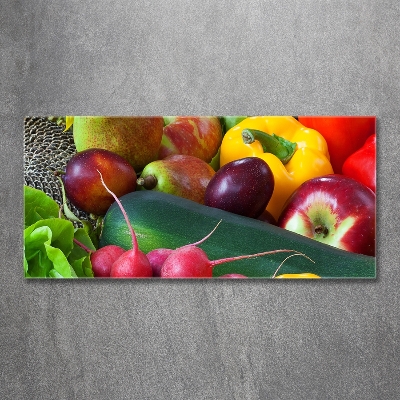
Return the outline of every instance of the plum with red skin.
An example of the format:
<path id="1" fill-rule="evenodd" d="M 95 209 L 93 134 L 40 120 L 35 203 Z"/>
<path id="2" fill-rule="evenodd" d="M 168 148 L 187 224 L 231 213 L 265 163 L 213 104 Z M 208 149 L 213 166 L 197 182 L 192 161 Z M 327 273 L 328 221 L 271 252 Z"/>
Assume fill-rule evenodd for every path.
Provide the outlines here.
<path id="1" fill-rule="evenodd" d="M 364 185 L 349 177 L 338 174 L 332 174 L 308 180 L 297 189 L 288 200 L 278 220 L 278 226 L 310 238 L 347 251 L 371 256 L 375 256 L 376 208 L 376 197 L 374 192 Z"/>
<path id="2" fill-rule="evenodd" d="M 113 197 L 107 192 L 101 182 L 98 171 L 100 171 L 109 185 L 111 190 L 119 197 L 135 190 L 137 177 L 134 168 L 122 157 L 117 154 L 107 150 L 92 148 L 77 153 L 67 162 L 65 173 L 62 177 L 67 197 L 71 203 L 81 210 L 100 216 L 105 214 L 109 207 L 114 201 Z"/>
<path id="3" fill-rule="evenodd" d="M 267 206 L 274 190 L 274 176 L 268 164 L 263 160 L 257 157 L 248 157 L 236 160 L 226 164 L 219 169 L 211 179 L 205 191 L 205 205 L 252 218 L 256 218 L 260 216 Z"/>

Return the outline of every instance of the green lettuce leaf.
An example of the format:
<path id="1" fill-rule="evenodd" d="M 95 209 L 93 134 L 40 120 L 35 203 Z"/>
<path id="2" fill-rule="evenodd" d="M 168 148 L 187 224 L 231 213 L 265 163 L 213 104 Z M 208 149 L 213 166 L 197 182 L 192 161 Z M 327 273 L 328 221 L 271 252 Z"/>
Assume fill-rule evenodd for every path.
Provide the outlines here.
<path id="1" fill-rule="evenodd" d="M 91 250 L 97 250 L 90 236 L 93 232 L 85 228 L 75 228 L 71 220 L 60 217 L 58 204 L 43 192 L 25 185 L 24 190 L 25 212 L 24 247 L 24 256 L 23 265 L 26 278 L 61 278 L 94 277 L 90 260 L 90 253 L 84 250 L 75 243 L 74 238 Z"/>
<path id="2" fill-rule="evenodd" d="M 59 212 L 60 208 L 58 204 L 51 198 L 42 191 L 25 185 L 24 188 L 24 197 L 25 219 L 24 224 L 25 228 L 29 226 L 42 219 L 55 218 L 59 218 Z"/>
<path id="3" fill-rule="evenodd" d="M 83 278 L 93 278 L 94 276 L 91 264 L 90 259 L 89 257 L 84 257 L 80 259 L 72 261 L 71 265 L 75 272 L 78 277 Z"/>
<path id="4" fill-rule="evenodd" d="M 51 243 L 52 233 L 50 228 L 45 226 L 35 228 L 35 224 L 24 230 L 24 242 L 25 274 L 30 277 L 46 277 L 52 268 L 52 262 L 48 259 L 45 247 L 45 244 L 49 245 Z"/>
<path id="5" fill-rule="evenodd" d="M 56 277 L 52 275 L 52 272 L 58 274 L 58 277 L 67 278 L 76 278 L 77 276 L 73 268 L 68 261 L 64 253 L 58 248 L 47 245 L 45 245 L 47 255 L 49 259 L 53 264 L 54 268 L 49 271 L 49 276 Z"/>
<path id="6" fill-rule="evenodd" d="M 90 255 L 78 245 L 75 243 L 73 243 L 73 248 L 68 258 L 68 262 L 69 261 L 78 277 L 94 277 L 93 273 L 90 260 Z M 74 238 L 91 250 L 96 250 L 96 248 L 93 244 L 87 232 L 84 228 L 75 229 Z"/>
<path id="7" fill-rule="evenodd" d="M 54 269 L 65 277 L 71 277 L 76 274 L 72 273 L 67 258 L 73 247 L 74 228 L 72 222 L 58 218 L 51 218 L 38 221 L 24 230 L 24 250 L 25 258 L 24 265 L 26 276 L 33 277 L 48 277 L 50 270 Z M 68 263 L 68 269 L 65 264 Z"/>

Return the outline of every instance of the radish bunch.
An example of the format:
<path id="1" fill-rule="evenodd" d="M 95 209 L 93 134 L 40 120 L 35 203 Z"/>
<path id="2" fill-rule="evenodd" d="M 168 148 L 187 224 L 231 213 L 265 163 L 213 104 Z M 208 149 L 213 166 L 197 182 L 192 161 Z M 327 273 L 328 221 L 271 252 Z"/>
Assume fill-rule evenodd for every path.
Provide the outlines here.
<path id="1" fill-rule="evenodd" d="M 174 278 L 211 278 L 213 275 L 213 268 L 217 265 L 238 260 L 247 259 L 283 252 L 295 252 L 283 261 L 292 256 L 299 255 L 309 258 L 302 253 L 288 249 L 283 249 L 225 258 L 217 260 L 209 260 L 205 251 L 197 246 L 209 238 L 221 222 L 221 220 L 211 232 L 202 239 L 197 242 L 174 249 L 161 248 L 152 250 L 146 255 L 139 248 L 136 235 L 127 215 L 120 201 L 117 197 L 106 185 L 100 172 L 98 170 L 102 184 L 105 188 L 114 198 L 122 212 L 129 229 L 132 239 L 132 249 L 126 250 L 114 245 L 109 245 L 95 251 L 91 251 L 91 259 L 93 271 L 95 276 L 118 278 L 145 278 L 149 277 Z M 233 279 L 238 278 L 247 278 L 239 274 L 228 274 L 221 277 Z"/>

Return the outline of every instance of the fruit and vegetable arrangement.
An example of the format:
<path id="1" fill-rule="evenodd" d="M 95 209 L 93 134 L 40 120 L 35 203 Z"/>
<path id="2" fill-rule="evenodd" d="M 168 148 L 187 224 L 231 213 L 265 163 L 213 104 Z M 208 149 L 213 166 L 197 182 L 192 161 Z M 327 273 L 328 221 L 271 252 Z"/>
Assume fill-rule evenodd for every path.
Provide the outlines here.
<path id="1" fill-rule="evenodd" d="M 290 279 L 376 278 L 376 134 L 374 117 L 256 116 L 147 116 L 138 117 L 66 116 L 62 117 L 26 117 L 25 122 L 24 249 L 24 273 L 27 278 L 191 278 L 245 279 L 254 278 Z"/>

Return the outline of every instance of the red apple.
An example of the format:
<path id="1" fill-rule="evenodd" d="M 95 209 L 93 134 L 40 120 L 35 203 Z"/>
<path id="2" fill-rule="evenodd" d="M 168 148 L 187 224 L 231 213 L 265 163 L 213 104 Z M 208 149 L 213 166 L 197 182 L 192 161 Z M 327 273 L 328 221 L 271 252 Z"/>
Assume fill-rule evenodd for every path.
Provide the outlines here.
<path id="1" fill-rule="evenodd" d="M 179 116 L 177 117 L 165 117 L 164 119 L 167 123 L 163 130 L 163 134 L 161 144 L 159 149 L 158 158 L 161 159 L 174 154 L 189 155 L 197 157 L 208 163 L 210 163 L 213 158 L 217 153 L 222 141 L 222 127 L 219 119 L 215 116 Z"/>
<path id="2" fill-rule="evenodd" d="M 332 174 L 308 180 L 299 187 L 288 200 L 278 220 L 278 226 L 335 247 L 351 252 L 374 256 L 375 252 L 376 197 L 374 192 L 354 179 L 337 174 Z"/>

